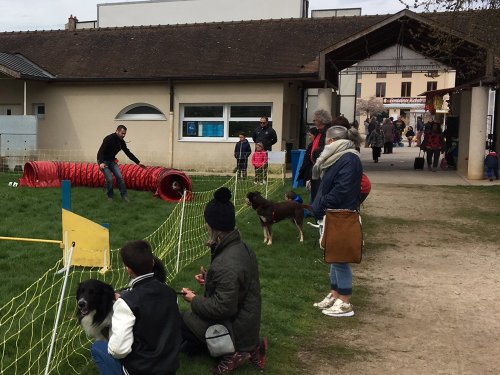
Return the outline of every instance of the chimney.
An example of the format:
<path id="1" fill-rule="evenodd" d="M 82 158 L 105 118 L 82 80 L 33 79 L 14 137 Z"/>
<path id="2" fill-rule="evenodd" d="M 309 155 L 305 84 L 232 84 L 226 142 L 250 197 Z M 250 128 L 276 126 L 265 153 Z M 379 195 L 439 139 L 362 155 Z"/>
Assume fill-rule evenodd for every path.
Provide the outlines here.
<path id="1" fill-rule="evenodd" d="M 71 31 L 75 31 L 77 27 L 76 28 L 78 20 L 76 16 L 70 15 L 69 19 L 68 17 L 68 22 L 65 26 L 66 30 Z"/>

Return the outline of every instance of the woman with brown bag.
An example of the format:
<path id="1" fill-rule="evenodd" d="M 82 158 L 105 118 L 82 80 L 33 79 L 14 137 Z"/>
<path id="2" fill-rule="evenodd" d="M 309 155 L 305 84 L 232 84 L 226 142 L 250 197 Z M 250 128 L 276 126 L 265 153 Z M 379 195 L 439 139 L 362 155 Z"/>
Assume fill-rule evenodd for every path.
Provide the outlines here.
<path id="1" fill-rule="evenodd" d="M 359 153 L 356 149 L 360 146 L 361 138 L 357 130 L 352 128 L 348 129 L 341 126 L 333 126 L 326 131 L 326 146 L 313 168 L 313 176 L 319 173 L 321 177 L 321 184 L 318 189 L 318 193 L 312 205 L 314 215 L 318 218 L 324 218 L 327 209 L 336 209 L 357 210 L 359 206 L 360 188 L 363 171 Z M 353 316 L 354 312 L 350 300 L 352 293 L 352 271 L 349 263 L 331 263 L 330 276 L 331 291 L 322 301 L 314 304 L 326 315 L 336 317 Z"/>

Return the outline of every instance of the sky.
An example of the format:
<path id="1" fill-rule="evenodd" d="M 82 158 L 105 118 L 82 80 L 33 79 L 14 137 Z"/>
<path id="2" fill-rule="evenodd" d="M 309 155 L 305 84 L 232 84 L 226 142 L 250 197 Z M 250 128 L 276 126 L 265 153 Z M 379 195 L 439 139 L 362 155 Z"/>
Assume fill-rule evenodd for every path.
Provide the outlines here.
<path id="1" fill-rule="evenodd" d="M 13 31 L 46 30 L 64 29 L 64 26 L 69 16 L 73 15 L 77 17 L 79 21 L 97 20 L 97 4 L 121 2 L 128 2 L 124 0 L 22 0 L 0 0 L 0 31 Z M 353 0 L 349 1 L 343 0 L 310 0 L 310 9 L 362 8 L 362 14 L 385 14 L 394 13 L 405 8 L 398 0 Z"/>

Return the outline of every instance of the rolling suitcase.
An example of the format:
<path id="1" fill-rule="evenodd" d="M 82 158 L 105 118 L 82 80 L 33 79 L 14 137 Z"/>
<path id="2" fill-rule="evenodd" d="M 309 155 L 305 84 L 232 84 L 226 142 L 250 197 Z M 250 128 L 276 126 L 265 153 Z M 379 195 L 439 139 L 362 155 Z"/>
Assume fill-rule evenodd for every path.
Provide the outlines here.
<path id="1" fill-rule="evenodd" d="M 414 169 L 417 170 L 423 170 L 425 162 L 423 157 L 420 156 L 421 152 L 421 149 L 419 152 L 419 156 L 417 157 L 415 157 L 414 165 Z M 424 150 L 424 154 L 425 156 L 425 152 Z"/>

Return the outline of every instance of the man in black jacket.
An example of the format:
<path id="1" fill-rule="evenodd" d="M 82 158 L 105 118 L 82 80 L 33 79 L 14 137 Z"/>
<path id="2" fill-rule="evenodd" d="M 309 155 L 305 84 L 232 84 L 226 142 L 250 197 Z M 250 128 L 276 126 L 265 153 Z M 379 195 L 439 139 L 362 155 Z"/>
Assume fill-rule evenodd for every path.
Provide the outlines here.
<path id="1" fill-rule="evenodd" d="M 128 291 L 122 292 L 120 297 L 114 303 L 111 329 L 109 342 L 97 341 L 92 346 L 92 355 L 102 374 L 157 375 L 173 375 L 179 367 L 179 354 L 181 342 L 181 318 L 178 308 L 176 292 L 154 277 L 154 257 L 149 243 L 143 240 L 128 242 L 119 251 L 126 269 L 131 278 Z"/>
<path id="2" fill-rule="evenodd" d="M 273 146 L 277 141 L 277 135 L 275 131 L 269 124 L 268 117 L 263 115 L 260 120 L 259 126 L 254 130 L 252 137 L 255 144 L 262 143 L 265 151 L 271 151 Z"/>
<path id="3" fill-rule="evenodd" d="M 132 152 L 128 148 L 124 140 L 127 129 L 124 125 L 119 125 L 115 132 L 105 137 L 98 151 L 97 160 L 99 167 L 103 172 L 105 176 L 108 200 L 112 201 L 114 196 L 113 185 L 113 175 L 115 176 L 120 192 L 121 196 L 124 201 L 128 202 L 128 198 L 126 186 L 120 169 L 116 161 L 116 156 L 119 151 L 123 151 L 129 158 L 142 168 L 146 168 Z"/>

